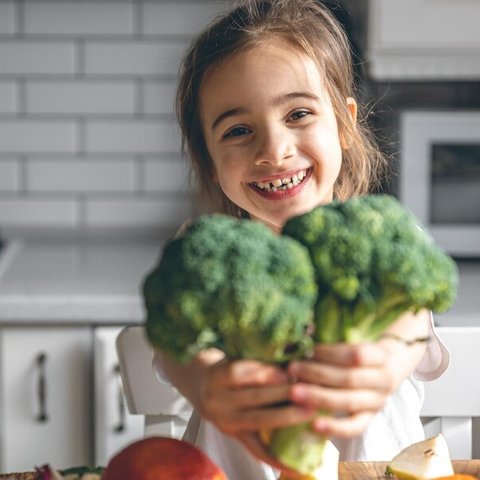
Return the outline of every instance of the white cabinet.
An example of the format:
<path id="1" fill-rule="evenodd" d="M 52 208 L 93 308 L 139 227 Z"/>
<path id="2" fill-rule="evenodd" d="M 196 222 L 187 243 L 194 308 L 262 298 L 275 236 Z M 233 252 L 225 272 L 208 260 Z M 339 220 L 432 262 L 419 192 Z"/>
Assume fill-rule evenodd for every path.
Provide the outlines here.
<path id="1" fill-rule="evenodd" d="M 0 472 L 28 471 L 47 462 L 58 468 L 85 465 L 106 465 L 113 454 L 134 440 L 144 436 L 144 416 L 129 414 L 124 399 L 114 341 L 121 327 L 98 327 L 86 325 L 75 327 L 46 326 L 42 327 L 0 327 Z"/>
<path id="2" fill-rule="evenodd" d="M 94 380 L 95 402 L 95 465 L 106 465 L 110 457 L 126 445 L 144 436 L 144 417 L 140 415 L 131 415 L 126 405 L 119 370 L 119 365 L 115 346 L 116 338 L 121 329 L 116 327 L 100 327 L 94 329 Z"/>
<path id="3" fill-rule="evenodd" d="M 480 14 L 480 2 L 469 0 L 403 0 L 399 1 L 385 0 L 369 0 L 368 48 L 367 57 L 371 76 L 376 79 L 405 80 L 409 79 L 420 80 L 478 80 L 480 76 L 480 30 L 477 25 Z"/>
<path id="4" fill-rule="evenodd" d="M 1 412 L 0 471 L 7 472 L 32 470 L 33 466 L 49 463 L 59 468 L 84 464 L 91 456 L 91 384 L 90 380 L 91 362 L 91 329 L 87 327 L 47 327 L 43 328 L 1 327 L 0 332 L 0 378 Z"/>

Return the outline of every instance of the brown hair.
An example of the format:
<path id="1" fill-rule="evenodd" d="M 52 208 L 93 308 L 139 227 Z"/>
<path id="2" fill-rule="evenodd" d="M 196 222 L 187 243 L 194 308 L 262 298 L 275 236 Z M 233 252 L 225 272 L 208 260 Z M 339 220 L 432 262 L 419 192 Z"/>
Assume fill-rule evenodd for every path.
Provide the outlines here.
<path id="1" fill-rule="evenodd" d="M 190 159 L 201 190 L 209 199 L 221 204 L 221 211 L 237 216 L 245 216 L 244 212 L 226 197 L 212 178 L 212 162 L 205 143 L 199 112 L 199 92 L 202 81 L 209 70 L 220 65 L 234 55 L 273 37 L 277 37 L 315 60 L 325 80 L 325 85 L 334 109 L 342 142 L 342 166 L 334 188 L 334 197 L 341 200 L 368 193 L 378 182 L 385 166 L 385 160 L 365 123 L 361 119 L 354 125 L 345 98 L 354 96 L 354 87 L 352 58 L 349 41 L 343 29 L 328 9 L 315 0 L 240 0 L 237 7 L 213 21 L 196 39 L 187 52 L 182 65 L 177 93 L 177 114 L 182 133 L 182 149 Z"/>

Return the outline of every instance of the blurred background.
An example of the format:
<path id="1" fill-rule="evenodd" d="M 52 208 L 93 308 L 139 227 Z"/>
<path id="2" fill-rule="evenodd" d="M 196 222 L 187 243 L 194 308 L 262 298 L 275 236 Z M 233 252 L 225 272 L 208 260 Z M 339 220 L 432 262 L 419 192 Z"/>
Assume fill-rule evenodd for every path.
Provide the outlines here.
<path id="1" fill-rule="evenodd" d="M 122 326 L 143 322 L 140 288 L 143 276 L 158 258 L 162 244 L 184 220 L 202 210 L 180 151 L 173 106 L 179 61 L 193 35 L 230 2 L 217 0 L 0 0 L 0 285 L 0 472 L 26 470 L 48 461 L 62 468 L 76 464 L 103 464 L 123 444 L 143 434 L 140 419 L 127 414 L 122 401 L 114 341 Z M 449 253 L 455 256 L 462 271 L 458 306 L 449 315 L 438 319 L 439 324 L 480 325 L 480 32 L 480 3 L 469 0 L 339 0 L 326 2 L 348 31 L 354 52 L 360 103 L 366 104 L 365 117 L 391 161 L 391 173 L 379 190 L 398 196 Z"/>

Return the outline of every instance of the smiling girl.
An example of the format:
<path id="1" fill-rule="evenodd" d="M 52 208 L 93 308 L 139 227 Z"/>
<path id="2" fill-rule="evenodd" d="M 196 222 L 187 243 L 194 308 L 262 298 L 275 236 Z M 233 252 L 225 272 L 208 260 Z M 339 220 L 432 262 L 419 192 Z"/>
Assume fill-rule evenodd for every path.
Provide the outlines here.
<path id="1" fill-rule="evenodd" d="M 219 206 L 221 212 L 262 222 L 278 233 L 287 219 L 337 199 L 342 200 L 367 193 L 376 182 L 385 163 L 364 125 L 357 121 L 357 106 L 354 96 L 351 56 L 346 35 L 326 8 L 314 0 L 247 0 L 216 20 L 199 35 L 187 53 L 182 67 L 178 92 L 178 111 L 184 146 L 202 188 Z M 226 473 L 230 480 L 274 480 L 278 469 L 288 470 L 268 455 L 258 435 L 259 429 L 280 427 L 311 420 L 316 430 L 333 437 L 343 460 L 389 460 L 403 448 L 424 436 L 419 416 L 422 399 L 422 387 L 418 379 L 431 379 L 441 374 L 448 362 L 448 354 L 433 332 L 429 313 L 401 316 L 388 330 L 394 334 L 375 343 L 351 345 L 317 345 L 312 359 L 290 363 L 286 372 L 274 366 L 248 360 L 227 361 L 219 350 L 201 352 L 189 365 L 179 365 L 160 352 L 155 353 L 154 366 L 159 376 L 168 379 L 195 407 L 185 438 L 202 448 Z M 428 345 L 408 341 L 428 335 L 433 339 Z M 335 411 L 336 417 L 318 417 L 318 410 Z"/>

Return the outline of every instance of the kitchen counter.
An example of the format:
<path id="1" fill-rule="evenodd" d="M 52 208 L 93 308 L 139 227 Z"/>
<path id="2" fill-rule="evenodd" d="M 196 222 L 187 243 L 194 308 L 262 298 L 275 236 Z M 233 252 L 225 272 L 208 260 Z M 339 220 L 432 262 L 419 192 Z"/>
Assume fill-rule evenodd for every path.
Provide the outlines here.
<path id="1" fill-rule="evenodd" d="M 134 324 L 143 322 L 143 307 L 140 291 L 142 279 L 158 260 L 162 249 L 162 243 L 158 241 L 115 241 L 103 239 L 96 241 L 80 241 L 76 242 L 44 240 L 16 241 L 8 243 L 0 262 L 0 324 L 43 323 L 93 323 L 97 324 L 126 323 Z M 458 299 L 453 308 L 447 313 L 435 316 L 436 323 L 441 326 L 480 326 L 480 261 L 459 261 L 460 279 Z"/>
<path id="2" fill-rule="evenodd" d="M 132 242 L 109 241 L 105 240 L 72 242 L 60 241 L 14 241 L 8 244 L 0 261 L 0 324 L 43 323 L 97 323 L 102 324 L 117 323 L 139 323 L 143 321 L 143 309 L 140 291 L 142 279 L 158 260 L 162 246 L 160 242 Z"/>

